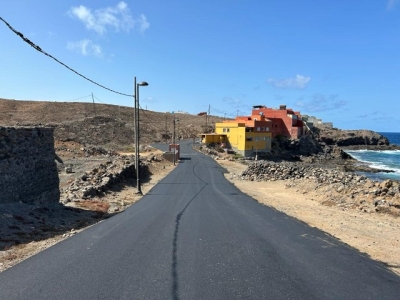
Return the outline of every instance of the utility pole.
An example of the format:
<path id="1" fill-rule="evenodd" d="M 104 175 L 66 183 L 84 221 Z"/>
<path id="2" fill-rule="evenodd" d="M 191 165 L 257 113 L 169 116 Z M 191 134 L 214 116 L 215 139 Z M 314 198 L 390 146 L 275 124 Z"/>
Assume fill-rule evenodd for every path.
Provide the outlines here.
<path id="1" fill-rule="evenodd" d="M 177 132 L 177 136 L 178 142 L 180 140 L 179 129 L 179 125 L 180 121 L 179 123 L 180 120 L 178 119 L 176 120 Z"/>
<path id="2" fill-rule="evenodd" d="M 176 162 L 176 160 L 175 153 L 176 155 L 175 136 L 175 124 L 176 120 L 175 119 L 175 115 L 173 118 L 173 150 L 174 148 L 173 152 L 174 150 L 173 155 L 173 163 L 175 166 Z"/>
<path id="3" fill-rule="evenodd" d="M 96 118 L 96 111 L 94 99 L 93 93 L 92 91 L 92 95 L 91 93 L 92 97 L 94 111 L 94 115 Z"/>
<path id="4" fill-rule="evenodd" d="M 210 106 L 209 104 L 208 111 L 206 113 L 206 128 L 205 126 L 206 130 L 205 128 L 206 133 L 208 133 L 208 115 L 210 115 Z"/>
<path id="5" fill-rule="evenodd" d="M 208 129 L 207 124 L 208 112 L 206 112 L 206 117 L 205 115 L 206 120 L 205 125 L 205 133 L 207 133 L 207 127 Z"/>
<path id="6" fill-rule="evenodd" d="M 167 136 L 168 132 L 167 119 L 167 114 L 165 114 L 165 139 L 167 144 Z"/>
<path id="7" fill-rule="evenodd" d="M 211 107 L 209 103 L 208 105 L 208 112 L 207 114 L 209 117 L 210 113 L 210 109 Z M 208 126 L 207 128 L 207 133 L 208 131 Z"/>

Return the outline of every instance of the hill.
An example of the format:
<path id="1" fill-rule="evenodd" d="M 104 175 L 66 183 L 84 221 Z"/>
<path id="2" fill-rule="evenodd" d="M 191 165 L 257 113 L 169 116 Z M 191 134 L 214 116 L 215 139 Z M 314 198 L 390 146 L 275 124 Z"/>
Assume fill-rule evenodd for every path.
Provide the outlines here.
<path id="1" fill-rule="evenodd" d="M 85 146 L 95 146 L 122 150 L 130 148 L 134 143 L 134 108 L 131 107 L 83 102 L 55 102 L 11 100 L 0 98 L 0 126 L 35 126 L 42 125 L 54 127 L 55 141 L 73 141 Z M 288 151 L 290 155 L 309 155 L 326 152 L 325 146 L 336 146 L 355 149 L 368 147 L 368 149 L 382 149 L 394 148 L 384 136 L 369 130 L 344 130 L 320 126 L 313 128 L 311 136 L 306 139 L 282 141 L 274 141 L 271 155 L 280 157 Z M 140 144 L 147 144 L 157 142 L 172 142 L 173 134 L 173 118 L 177 119 L 175 129 L 176 139 L 194 138 L 201 133 L 214 131 L 214 123 L 222 121 L 222 117 L 215 116 L 195 115 L 178 113 L 172 114 L 140 109 Z"/>
<path id="2" fill-rule="evenodd" d="M 61 141 L 74 141 L 84 145 L 91 145 L 107 147 L 121 150 L 134 144 L 134 107 L 76 102 L 59 102 L 29 101 L 0 99 L 0 126 L 34 126 L 43 125 L 53 127 L 55 139 Z M 173 136 L 173 118 L 177 119 L 175 129 L 176 138 L 193 138 L 200 133 L 213 131 L 212 123 L 220 121 L 224 118 L 213 116 L 201 116 L 177 113 L 173 114 L 140 109 L 140 142 L 145 143 L 171 141 Z"/>

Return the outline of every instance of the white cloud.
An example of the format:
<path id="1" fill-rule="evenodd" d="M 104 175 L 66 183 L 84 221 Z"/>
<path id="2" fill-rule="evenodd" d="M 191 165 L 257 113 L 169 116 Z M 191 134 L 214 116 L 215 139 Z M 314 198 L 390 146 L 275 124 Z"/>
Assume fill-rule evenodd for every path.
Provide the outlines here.
<path id="1" fill-rule="evenodd" d="M 294 104 L 298 107 L 303 111 L 309 113 L 327 111 L 338 109 L 345 106 L 348 102 L 344 100 L 340 100 L 338 95 L 331 95 L 327 96 L 322 94 L 315 94 L 311 96 L 310 101 L 304 101 L 303 97 L 297 102 Z"/>
<path id="2" fill-rule="evenodd" d="M 99 57 L 103 57 L 102 49 L 100 45 L 94 44 L 91 40 L 86 39 L 76 42 L 70 42 L 66 45 L 69 50 L 73 50 L 76 51 L 85 56 L 92 55 Z"/>
<path id="3" fill-rule="evenodd" d="M 82 22 L 88 30 L 93 30 L 99 34 L 105 34 L 110 27 L 116 31 L 122 30 L 128 32 L 136 26 L 142 32 L 148 29 L 150 25 L 143 13 L 136 21 L 132 16 L 127 3 L 121 0 L 116 6 L 97 9 L 93 11 L 89 8 L 82 5 L 76 7 L 72 7 L 68 12 L 71 17 L 76 18 Z"/>
<path id="4" fill-rule="evenodd" d="M 302 75 L 297 74 L 294 78 L 281 79 L 277 79 L 271 78 L 267 79 L 267 83 L 277 88 L 286 89 L 304 89 L 311 79 L 310 77 L 306 77 Z"/>
<path id="5" fill-rule="evenodd" d="M 150 25 L 145 15 L 141 14 L 140 18 L 135 22 L 139 24 L 140 32 L 142 32 L 142 33 L 150 27 Z"/>
<path id="6" fill-rule="evenodd" d="M 400 2 L 399 0 L 388 0 L 387 5 L 387 9 L 391 10 L 392 9 Z"/>
<path id="7" fill-rule="evenodd" d="M 148 97 L 142 100 L 141 98 L 142 103 L 143 102 L 151 103 L 151 104 L 159 102 L 154 98 L 152 97 Z"/>

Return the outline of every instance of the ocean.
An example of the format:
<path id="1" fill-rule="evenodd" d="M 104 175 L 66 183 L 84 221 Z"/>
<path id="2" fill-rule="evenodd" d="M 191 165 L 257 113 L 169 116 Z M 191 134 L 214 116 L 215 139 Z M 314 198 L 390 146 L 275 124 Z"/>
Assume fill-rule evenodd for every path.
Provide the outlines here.
<path id="1" fill-rule="evenodd" d="M 378 173 L 359 173 L 366 176 L 371 179 L 380 181 L 384 180 L 389 179 L 400 181 L 400 150 L 375 151 L 369 150 L 350 150 L 345 152 L 349 154 L 354 158 L 360 161 L 367 163 L 370 167 L 388 170 L 392 170 L 395 172 L 391 173 L 380 172 Z M 400 133 L 388 132 L 378 132 L 382 135 L 389 139 L 390 144 L 399 145 L 400 147 Z"/>

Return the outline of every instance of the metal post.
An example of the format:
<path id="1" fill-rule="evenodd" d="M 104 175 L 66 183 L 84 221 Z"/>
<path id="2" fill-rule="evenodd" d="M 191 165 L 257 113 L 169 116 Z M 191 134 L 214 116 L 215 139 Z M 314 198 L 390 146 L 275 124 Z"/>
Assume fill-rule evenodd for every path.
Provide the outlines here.
<path id="1" fill-rule="evenodd" d="M 173 122 L 173 150 L 174 148 L 173 152 L 174 150 L 173 155 L 173 162 L 174 166 L 176 162 L 176 156 L 175 158 L 176 153 L 175 144 L 175 121 L 176 123 L 175 118 L 175 117 L 174 115 Z"/>
<path id="2" fill-rule="evenodd" d="M 138 90 L 136 81 L 136 77 L 134 77 L 134 113 L 135 143 L 135 169 L 137 185 L 137 193 L 141 194 L 140 182 L 139 175 L 140 177 L 139 168 L 139 136 L 138 107 L 138 99 L 137 90 Z"/>
<path id="3" fill-rule="evenodd" d="M 142 194 L 140 182 L 140 168 L 139 149 L 140 127 L 139 124 L 139 112 L 140 108 L 139 101 L 139 88 L 138 84 L 135 85 L 136 93 L 136 103 L 137 107 L 136 112 L 136 126 L 137 130 L 136 141 L 136 150 L 137 154 L 136 159 L 137 165 L 136 169 L 137 189 L 137 193 Z"/>
<path id="4" fill-rule="evenodd" d="M 167 114 L 165 114 L 165 137 L 166 145 L 168 143 L 168 139 L 167 138 L 168 133 L 167 118 Z"/>
<path id="5" fill-rule="evenodd" d="M 147 86 L 148 84 L 149 83 L 145 82 L 136 83 L 136 77 L 134 77 L 134 86 L 135 108 L 135 159 L 135 164 L 137 184 L 137 192 L 138 194 L 142 194 L 140 182 L 140 170 L 139 149 L 139 139 L 140 135 L 139 124 L 139 111 L 140 107 L 139 100 L 139 86 Z"/>
<path id="6" fill-rule="evenodd" d="M 96 117 L 96 110 L 94 98 L 93 93 L 92 94 L 93 107 L 94 111 L 94 117 Z"/>

